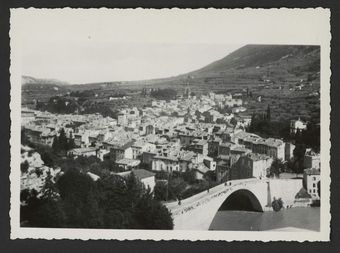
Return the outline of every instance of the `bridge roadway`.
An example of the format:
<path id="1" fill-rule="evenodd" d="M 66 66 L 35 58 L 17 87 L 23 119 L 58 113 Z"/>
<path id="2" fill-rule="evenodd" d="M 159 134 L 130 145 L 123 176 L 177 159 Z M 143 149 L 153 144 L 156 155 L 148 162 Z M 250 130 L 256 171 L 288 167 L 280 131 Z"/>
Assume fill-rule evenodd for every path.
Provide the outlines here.
<path id="1" fill-rule="evenodd" d="M 271 203 L 274 198 L 282 198 L 284 205 L 290 205 L 294 204 L 295 196 L 298 191 L 302 188 L 302 179 L 243 179 L 241 180 L 235 180 L 215 186 L 207 191 L 202 192 L 186 199 L 181 200 L 181 205 L 176 202 L 171 202 L 165 204 L 171 213 L 174 221 L 174 230 L 208 230 L 213 219 L 216 213 L 224 202 L 228 202 L 231 198 L 228 197 L 237 195 L 238 194 L 249 199 L 255 211 L 267 211 L 272 210 Z"/>

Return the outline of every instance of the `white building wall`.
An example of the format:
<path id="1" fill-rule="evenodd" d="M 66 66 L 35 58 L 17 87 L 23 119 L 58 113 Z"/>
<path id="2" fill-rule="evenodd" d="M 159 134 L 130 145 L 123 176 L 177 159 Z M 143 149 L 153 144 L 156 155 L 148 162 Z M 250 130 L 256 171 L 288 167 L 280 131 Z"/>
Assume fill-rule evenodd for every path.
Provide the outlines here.
<path id="1" fill-rule="evenodd" d="M 175 162 L 168 160 L 154 159 L 152 162 L 152 170 L 157 171 L 165 171 L 169 172 L 176 171 L 180 171 L 180 167 L 178 162 Z"/>
<path id="2" fill-rule="evenodd" d="M 151 190 L 152 191 L 154 190 L 155 184 L 155 176 L 150 177 L 146 178 L 145 178 L 141 180 L 141 181 L 144 185 L 147 189 L 149 187 Z"/>
<path id="3" fill-rule="evenodd" d="M 124 158 L 133 159 L 133 151 L 131 147 L 130 147 L 126 149 L 124 153 Z"/>
<path id="4" fill-rule="evenodd" d="M 277 150 L 277 158 L 282 160 L 283 162 L 285 159 L 285 143 L 284 143 L 278 147 Z"/>
<path id="5" fill-rule="evenodd" d="M 311 198 L 319 198 L 318 191 L 318 187 L 317 185 L 320 180 L 320 175 L 307 175 L 305 176 L 307 192 L 313 197 Z"/>

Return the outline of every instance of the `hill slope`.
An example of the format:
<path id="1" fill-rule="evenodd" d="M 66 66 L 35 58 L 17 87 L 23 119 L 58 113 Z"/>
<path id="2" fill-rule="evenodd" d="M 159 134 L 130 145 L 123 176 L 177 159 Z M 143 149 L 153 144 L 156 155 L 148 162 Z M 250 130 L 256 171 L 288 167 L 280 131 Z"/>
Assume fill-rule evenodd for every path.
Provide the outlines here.
<path id="1" fill-rule="evenodd" d="M 34 84 L 35 85 L 54 85 L 59 86 L 68 85 L 68 83 L 66 82 L 55 79 L 42 79 L 29 76 L 22 75 L 22 85 Z"/>
<path id="2" fill-rule="evenodd" d="M 272 45 L 246 45 L 223 58 L 208 65 L 200 69 L 173 77 L 161 79 L 139 81 L 135 82 L 128 82 L 131 84 L 138 84 L 151 86 L 166 85 L 172 86 L 176 88 L 184 85 L 189 82 L 193 86 L 200 89 L 207 88 L 219 89 L 224 88 L 236 88 L 244 85 L 249 86 L 261 84 L 265 80 L 269 80 L 275 82 L 295 82 L 302 79 L 317 79 L 320 71 L 320 46 Z"/>
<path id="3" fill-rule="evenodd" d="M 69 91 L 68 88 L 68 83 L 54 79 L 40 79 L 28 76 L 22 76 L 22 104 L 27 105 L 34 103 L 34 100 L 43 101 L 48 101 L 51 96 L 62 95 Z"/>
<path id="4" fill-rule="evenodd" d="M 275 70 L 284 68 L 288 72 L 292 72 L 297 66 L 302 67 L 303 71 L 319 71 L 320 49 L 318 46 L 302 46 L 280 45 L 247 45 L 230 54 L 222 59 L 212 63 L 203 68 L 193 72 L 191 74 L 199 76 L 206 76 L 226 74 L 225 71 L 233 72 L 234 71 L 241 71 L 247 69 L 252 69 L 271 68 Z"/>

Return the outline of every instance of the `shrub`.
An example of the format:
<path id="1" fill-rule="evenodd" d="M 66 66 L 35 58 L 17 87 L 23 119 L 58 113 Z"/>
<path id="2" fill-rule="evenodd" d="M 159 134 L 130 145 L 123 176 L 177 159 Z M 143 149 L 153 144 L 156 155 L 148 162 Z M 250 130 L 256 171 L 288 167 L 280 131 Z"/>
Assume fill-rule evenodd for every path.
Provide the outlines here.
<path id="1" fill-rule="evenodd" d="M 272 206 L 273 210 L 277 212 L 281 210 L 283 206 L 283 202 L 281 198 L 277 199 L 275 197 L 272 203 Z"/>

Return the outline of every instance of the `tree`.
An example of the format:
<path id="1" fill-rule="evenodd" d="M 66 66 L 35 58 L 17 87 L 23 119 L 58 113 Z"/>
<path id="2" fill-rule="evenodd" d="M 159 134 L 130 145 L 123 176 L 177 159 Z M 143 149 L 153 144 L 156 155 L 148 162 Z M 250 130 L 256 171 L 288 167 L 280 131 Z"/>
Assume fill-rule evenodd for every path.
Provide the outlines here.
<path id="1" fill-rule="evenodd" d="M 74 139 L 72 133 L 70 133 L 70 137 L 68 139 L 67 137 L 64 128 L 61 128 L 60 132 L 59 130 L 59 136 L 55 136 L 52 146 L 53 151 L 57 153 L 61 152 L 65 152 L 75 147 L 75 144 Z"/>
<path id="2" fill-rule="evenodd" d="M 195 171 L 191 169 L 187 169 L 183 174 L 183 179 L 190 184 L 191 184 L 195 183 L 196 179 Z"/>
<path id="3" fill-rule="evenodd" d="M 279 174 L 283 171 L 284 167 L 284 165 L 280 159 L 275 159 L 272 163 L 270 169 L 270 175 L 272 176 L 279 177 Z"/>
<path id="4" fill-rule="evenodd" d="M 319 152 L 320 146 L 320 126 L 316 124 L 312 123 L 308 123 L 307 125 L 307 129 L 299 131 L 300 135 L 299 133 L 298 139 L 296 139 L 296 142 L 303 144 L 312 148 L 317 152 Z"/>
<path id="5" fill-rule="evenodd" d="M 54 162 L 52 157 L 50 153 L 48 152 L 44 152 L 41 154 L 41 158 L 45 165 L 49 167 L 53 167 L 54 166 Z"/>
<path id="6" fill-rule="evenodd" d="M 36 199 L 34 203 L 31 202 L 26 206 L 22 208 L 23 213 L 22 220 L 28 220 L 27 226 L 36 227 L 41 227 L 56 228 L 64 226 L 65 217 L 63 212 L 62 207 L 59 202 L 51 200 L 43 199 Z"/>
<path id="7" fill-rule="evenodd" d="M 26 189 L 26 190 L 21 191 L 21 201 L 25 203 L 25 205 L 21 205 L 20 212 L 20 221 L 23 226 L 34 227 L 46 227 L 55 228 L 64 226 L 65 219 L 65 215 L 62 208 L 61 203 L 57 201 L 46 196 L 42 198 L 38 198 L 38 193 L 35 189 L 31 190 Z"/>
<path id="8" fill-rule="evenodd" d="M 238 122 L 237 121 L 234 117 L 230 120 L 230 122 L 231 124 L 235 126 L 236 126 Z"/>
<path id="9" fill-rule="evenodd" d="M 298 144 L 302 144 L 303 140 L 302 142 L 302 133 L 300 129 L 299 128 L 297 129 L 296 130 L 294 137 L 296 143 Z"/>
<path id="10" fill-rule="evenodd" d="M 56 186 L 53 181 L 53 177 L 52 176 L 50 170 L 48 170 L 47 173 L 43 187 L 41 193 L 42 191 L 42 198 L 50 200 L 57 200 L 59 199 L 59 195 L 58 190 Z"/>
<path id="11" fill-rule="evenodd" d="M 22 173 L 27 173 L 27 172 L 29 168 L 29 164 L 27 160 L 26 160 L 20 164 L 20 168 Z"/>
<path id="12" fill-rule="evenodd" d="M 168 187 L 169 185 L 169 199 L 178 199 L 181 195 L 184 190 L 187 186 L 187 183 L 182 179 L 184 178 L 179 177 L 177 178 L 176 178 L 169 180 Z"/>
<path id="13" fill-rule="evenodd" d="M 271 119 L 271 110 L 269 104 L 267 107 L 266 118 L 269 122 Z"/>
<path id="14" fill-rule="evenodd" d="M 41 168 L 35 168 L 35 170 L 34 171 L 38 178 L 43 174 L 43 172 Z"/>
<path id="15" fill-rule="evenodd" d="M 209 183 L 209 185 L 213 185 L 216 181 L 217 180 L 216 176 L 216 172 L 214 171 L 207 171 L 204 176 L 204 177 Z"/>
<path id="16" fill-rule="evenodd" d="M 157 201 L 154 200 L 150 191 L 151 190 L 147 190 L 141 197 L 136 207 L 136 212 L 134 213 L 134 217 L 137 222 L 136 226 L 146 229 L 173 229 L 173 222 L 171 214 L 167 208 Z"/>
<path id="17" fill-rule="evenodd" d="M 130 202 L 127 196 L 127 187 L 124 179 L 121 177 L 113 175 L 107 176 L 109 177 L 102 178 L 97 181 L 97 188 L 99 193 L 98 200 L 99 206 L 103 211 L 103 223 L 104 228 L 128 228 L 131 221 L 130 217 L 131 217 L 130 211 L 131 207 Z"/>
<path id="18" fill-rule="evenodd" d="M 74 138 L 72 132 L 71 132 L 67 142 L 68 142 L 67 146 L 67 150 L 69 150 L 75 148 L 76 145 L 75 144 Z"/>
<path id="19" fill-rule="evenodd" d="M 283 202 L 281 198 L 277 199 L 274 197 L 274 199 L 272 203 L 272 207 L 275 212 L 277 212 L 281 210 L 283 206 Z"/>
<path id="20" fill-rule="evenodd" d="M 39 227 L 56 227 L 89 228 L 156 229 L 173 229 L 173 223 L 170 212 L 160 202 L 153 197 L 150 188 L 145 189 L 143 184 L 132 174 L 126 178 L 110 174 L 96 181 L 94 181 L 88 176 L 77 169 L 69 168 L 57 181 L 56 185 L 48 173 L 41 198 L 36 191 L 22 190 L 20 197 L 22 203 L 21 210 L 21 222 L 24 226 Z"/>
<path id="21" fill-rule="evenodd" d="M 52 147 L 53 151 L 55 152 L 59 152 L 60 150 L 59 140 L 58 136 L 55 136 L 53 140 Z"/>
<path id="22" fill-rule="evenodd" d="M 68 140 L 66 136 L 66 134 L 64 128 L 61 128 L 60 133 L 59 131 L 59 136 L 58 140 L 59 144 L 61 150 L 64 151 L 68 150 Z"/>
<path id="23" fill-rule="evenodd" d="M 135 176 L 133 172 L 131 172 L 129 176 L 128 176 L 126 180 L 127 192 L 127 196 L 129 199 L 131 203 L 131 207 L 134 208 L 140 197 L 144 194 L 145 190 L 144 186 Z"/>
<path id="24" fill-rule="evenodd" d="M 151 91 L 150 95 L 155 98 L 157 99 L 164 100 L 168 100 L 175 99 L 177 95 L 177 91 L 173 89 L 167 88 L 165 89 L 160 89 L 153 91 Z"/>
<path id="25" fill-rule="evenodd" d="M 168 187 L 167 182 L 163 181 L 157 181 L 155 186 L 154 189 L 154 196 L 155 200 L 164 201 L 168 200 Z"/>
<path id="26" fill-rule="evenodd" d="M 304 169 L 304 157 L 306 150 L 306 148 L 304 144 L 296 144 L 296 146 L 294 150 L 293 149 L 294 161 L 293 171 L 298 174 L 298 173 L 302 173 Z"/>
<path id="27" fill-rule="evenodd" d="M 68 226 L 71 227 L 81 228 L 82 227 L 86 228 L 90 227 L 94 228 L 98 227 L 94 224 L 100 224 L 99 220 L 101 214 L 98 209 L 96 186 L 95 182 L 88 176 L 82 173 L 75 169 L 70 169 L 63 174 L 57 182 L 58 191 L 59 190 L 61 199 L 66 215 L 66 221 Z"/>
<path id="28" fill-rule="evenodd" d="M 24 145 L 29 145 L 31 144 L 28 137 L 27 136 L 25 132 L 25 130 L 23 127 L 21 130 L 21 144 Z"/>
<path id="29" fill-rule="evenodd" d="M 256 120 L 256 116 L 254 112 L 251 117 L 251 121 L 249 126 L 247 130 L 249 132 L 255 132 Z"/>
<path id="30" fill-rule="evenodd" d="M 155 177 L 156 179 L 163 180 L 168 180 L 170 176 L 169 173 L 170 172 L 164 171 L 157 171 Z"/>

